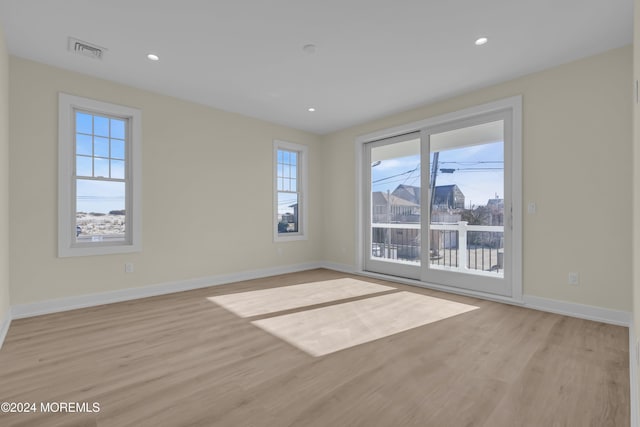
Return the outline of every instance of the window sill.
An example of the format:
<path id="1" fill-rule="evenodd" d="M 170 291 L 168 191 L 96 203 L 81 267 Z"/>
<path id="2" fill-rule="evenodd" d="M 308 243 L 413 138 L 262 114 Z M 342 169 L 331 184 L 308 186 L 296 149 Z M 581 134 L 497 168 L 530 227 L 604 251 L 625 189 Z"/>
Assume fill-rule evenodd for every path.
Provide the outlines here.
<path id="1" fill-rule="evenodd" d="M 122 245 L 105 245 L 90 247 L 85 246 L 79 247 L 59 247 L 58 252 L 58 257 L 61 258 L 85 256 L 105 255 L 114 254 L 141 252 L 141 245 L 128 245 L 124 244 Z"/>
<path id="2" fill-rule="evenodd" d="M 292 235 L 279 235 L 274 237 L 274 242 L 280 242 L 295 241 L 308 240 L 307 236 L 302 234 L 294 234 Z"/>

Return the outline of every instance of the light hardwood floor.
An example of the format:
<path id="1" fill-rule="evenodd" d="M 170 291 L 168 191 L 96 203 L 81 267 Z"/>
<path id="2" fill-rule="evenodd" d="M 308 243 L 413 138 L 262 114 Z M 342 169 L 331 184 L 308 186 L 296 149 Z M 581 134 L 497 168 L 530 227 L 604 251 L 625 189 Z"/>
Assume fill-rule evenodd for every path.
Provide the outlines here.
<path id="1" fill-rule="evenodd" d="M 628 332 L 625 328 L 371 279 L 358 279 L 474 306 L 479 309 L 316 358 L 253 325 L 252 321 L 309 309 L 300 308 L 243 319 L 207 299 L 211 296 L 353 276 L 326 270 L 306 272 L 13 321 L 0 355 L 0 402 L 99 402 L 101 411 L 96 414 L 0 414 L 0 426 L 452 426 L 629 426 Z M 372 295 L 363 295 L 338 302 L 364 300 Z M 329 301 L 313 308 L 337 304 Z"/>

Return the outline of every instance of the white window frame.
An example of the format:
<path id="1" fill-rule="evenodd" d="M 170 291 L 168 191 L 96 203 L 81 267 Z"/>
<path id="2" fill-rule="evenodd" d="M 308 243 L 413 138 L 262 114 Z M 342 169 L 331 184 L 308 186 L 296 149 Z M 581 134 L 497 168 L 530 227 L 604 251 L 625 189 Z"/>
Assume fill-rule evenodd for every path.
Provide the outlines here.
<path id="1" fill-rule="evenodd" d="M 273 140 L 273 216 L 274 242 L 280 242 L 300 240 L 307 240 L 308 196 L 307 192 L 308 172 L 308 147 L 304 145 L 278 140 Z M 294 151 L 298 153 L 298 179 L 297 186 L 299 195 L 298 204 L 298 231 L 290 233 L 279 233 L 277 220 L 278 212 L 278 196 L 277 173 L 278 160 L 277 156 L 278 150 L 283 150 Z"/>
<path id="2" fill-rule="evenodd" d="M 86 256 L 138 252 L 142 250 L 141 192 L 142 162 L 142 112 L 138 109 L 109 103 L 62 93 L 59 94 L 58 189 L 58 257 Z M 127 232 L 124 241 L 77 243 L 75 237 L 75 203 L 75 110 L 80 110 L 99 115 L 112 116 L 128 120 L 127 148 L 126 185 Z"/>

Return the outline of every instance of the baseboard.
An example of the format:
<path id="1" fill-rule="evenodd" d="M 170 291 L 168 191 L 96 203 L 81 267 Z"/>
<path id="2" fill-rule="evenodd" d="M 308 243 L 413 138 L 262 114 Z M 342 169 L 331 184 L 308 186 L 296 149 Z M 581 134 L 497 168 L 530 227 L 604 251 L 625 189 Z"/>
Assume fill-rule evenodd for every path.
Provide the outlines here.
<path id="1" fill-rule="evenodd" d="M 13 305 L 10 314 L 5 317 L 15 319 L 125 301 L 173 293 L 219 285 L 320 268 L 325 268 L 345 273 L 358 274 L 352 266 L 327 262 L 314 262 L 301 264 L 268 268 L 243 272 L 164 283 L 146 286 L 92 294 L 68 297 L 32 303 Z M 627 312 L 543 298 L 529 295 L 524 295 L 523 300 L 526 307 L 580 318 L 629 327 L 631 323 L 631 313 Z M 6 320 L 1 324 L 4 329 L 0 329 L 0 334 L 9 327 Z M 397 279 L 401 283 L 416 284 L 412 281 Z"/>
<path id="2" fill-rule="evenodd" d="M 632 314 L 629 312 L 610 309 L 550 299 L 528 295 L 524 295 L 523 298 L 525 307 L 559 314 L 621 326 L 630 327 L 632 323 Z"/>
<path id="3" fill-rule="evenodd" d="M 524 295 L 522 301 L 511 298 L 498 296 L 448 287 L 434 284 L 429 284 L 414 280 L 388 276 L 380 274 L 358 271 L 353 266 L 327 262 L 322 265 L 325 268 L 341 272 L 362 275 L 366 277 L 370 277 L 393 281 L 400 283 L 469 296 L 511 304 L 520 305 L 530 308 L 584 319 L 622 326 L 630 327 L 632 323 L 632 314 L 628 312 L 550 299 L 529 295 Z"/>
<path id="4" fill-rule="evenodd" d="M 629 328 L 629 369 L 630 391 L 630 423 L 631 427 L 639 427 L 638 398 L 638 362 L 640 355 L 638 352 L 638 348 L 636 345 L 636 339 L 634 321 Z"/>
<path id="5" fill-rule="evenodd" d="M 294 265 L 269 268 L 229 274 L 178 281 L 121 290 L 62 298 L 32 303 L 13 305 L 10 316 L 14 319 L 23 318 L 107 304 L 132 300 L 203 288 L 237 282 L 314 269 L 324 267 L 321 262 Z"/>
<path id="6" fill-rule="evenodd" d="M 9 308 L 2 319 L 0 319 L 0 349 L 2 348 L 5 338 L 8 332 L 11 321 L 12 320 L 11 309 Z"/>
<path id="7" fill-rule="evenodd" d="M 349 274 L 357 274 L 357 273 L 356 269 L 352 266 L 351 265 L 335 263 L 331 262 L 326 262 L 322 263 L 322 268 L 323 268 Z"/>

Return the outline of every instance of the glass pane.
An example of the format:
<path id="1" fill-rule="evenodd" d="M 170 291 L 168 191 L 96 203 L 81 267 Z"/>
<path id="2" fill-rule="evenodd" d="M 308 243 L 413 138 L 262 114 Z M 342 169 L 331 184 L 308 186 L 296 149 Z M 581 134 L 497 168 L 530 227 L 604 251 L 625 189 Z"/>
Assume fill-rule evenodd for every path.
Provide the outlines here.
<path id="1" fill-rule="evenodd" d="M 282 161 L 284 164 L 288 164 L 289 162 L 289 154 L 291 154 L 287 151 L 283 151 L 283 157 Z"/>
<path id="2" fill-rule="evenodd" d="M 111 132 L 110 134 L 111 138 L 125 139 L 125 120 L 111 119 L 110 122 L 110 127 Z"/>
<path id="3" fill-rule="evenodd" d="M 97 177 L 101 177 L 108 178 L 109 176 L 109 160 L 107 159 L 98 158 L 94 158 L 94 176 Z"/>
<path id="4" fill-rule="evenodd" d="M 291 152 L 290 159 L 290 164 L 292 165 L 296 165 L 297 163 L 297 159 L 298 153 L 296 152 Z"/>
<path id="5" fill-rule="evenodd" d="M 121 159 L 125 159 L 125 141 L 123 140 L 115 139 L 111 139 L 111 158 Z"/>
<path id="6" fill-rule="evenodd" d="M 111 178 L 118 179 L 124 179 L 125 177 L 125 162 L 121 160 L 111 160 Z"/>
<path id="7" fill-rule="evenodd" d="M 290 182 L 290 191 L 297 191 L 297 181 L 295 179 L 291 179 Z"/>
<path id="8" fill-rule="evenodd" d="M 298 231 L 299 224 L 298 219 L 298 195 L 294 193 L 285 193 L 279 192 L 277 196 L 278 198 L 278 213 L 277 217 L 278 227 L 278 233 L 293 233 Z"/>
<path id="9" fill-rule="evenodd" d="M 98 137 L 94 137 L 94 156 L 103 157 L 109 157 L 109 139 L 107 138 Z"/>
<path id="10" fill-rule="evenodd" d="M 86 155 L 91 156 L 92 154 L 92 138 L 90 135 L 76 134 L 76 154 Z"/>
<path id="11" fill-rule="evenodd" d="M 88 134 L 93 134 L 93 125 L 92 120 L 93 116 L 89 114 L 78 112 L 76 112 L 76 132 Z"/>
<path id="12" fill-rule="evenodd" d="M 430 167 L 432 182 L 431 195 L 430 254 L 430 268 L 450 270 L 474 274 L 503 277 L 504 235 L 504 164 L 503 120 L 431 135 Z M 467 226 L 474 226 L 470 231 Z"/>
<path id="13" fill-rule="evenodd" d="M 297 178 L 297 168 L 296 166 L 292 166 L 291 169 L 291 177 L 293 178 Z"/>
<path id="14" fill-rule="evenodd" d="M 105 117 L 98 116 L 94 116 L 94 134 L 100 136 L 108 137 L 109 135 L 109 119 Z"/>
<path id="15" fill-rule="evenodd" d="M 111 182 L 77 179 L 76 184 L 76 238 L 78 242 L 91 242 L 124 240 L 126 219 L 125 212 L 125 184 L 121 182 Z"/>
<path id="16" fill-rule="evenodd" d="M 84 176 L 89 177 L 93 176 L 92 171 L 92 157 L 80 156 L 76 156 L 76 176 Z"/>
<path id="17" fill-rule="evenodd" d="M 372 220 L 371 239 L 371 259 L 391 261 L 391 262 L 420 265 L 420 247 L 421 187 L 420 164 L 420 139 L 414 139 L 407 141 L 371 148 L 371 163 L 371 216 Z"/>

